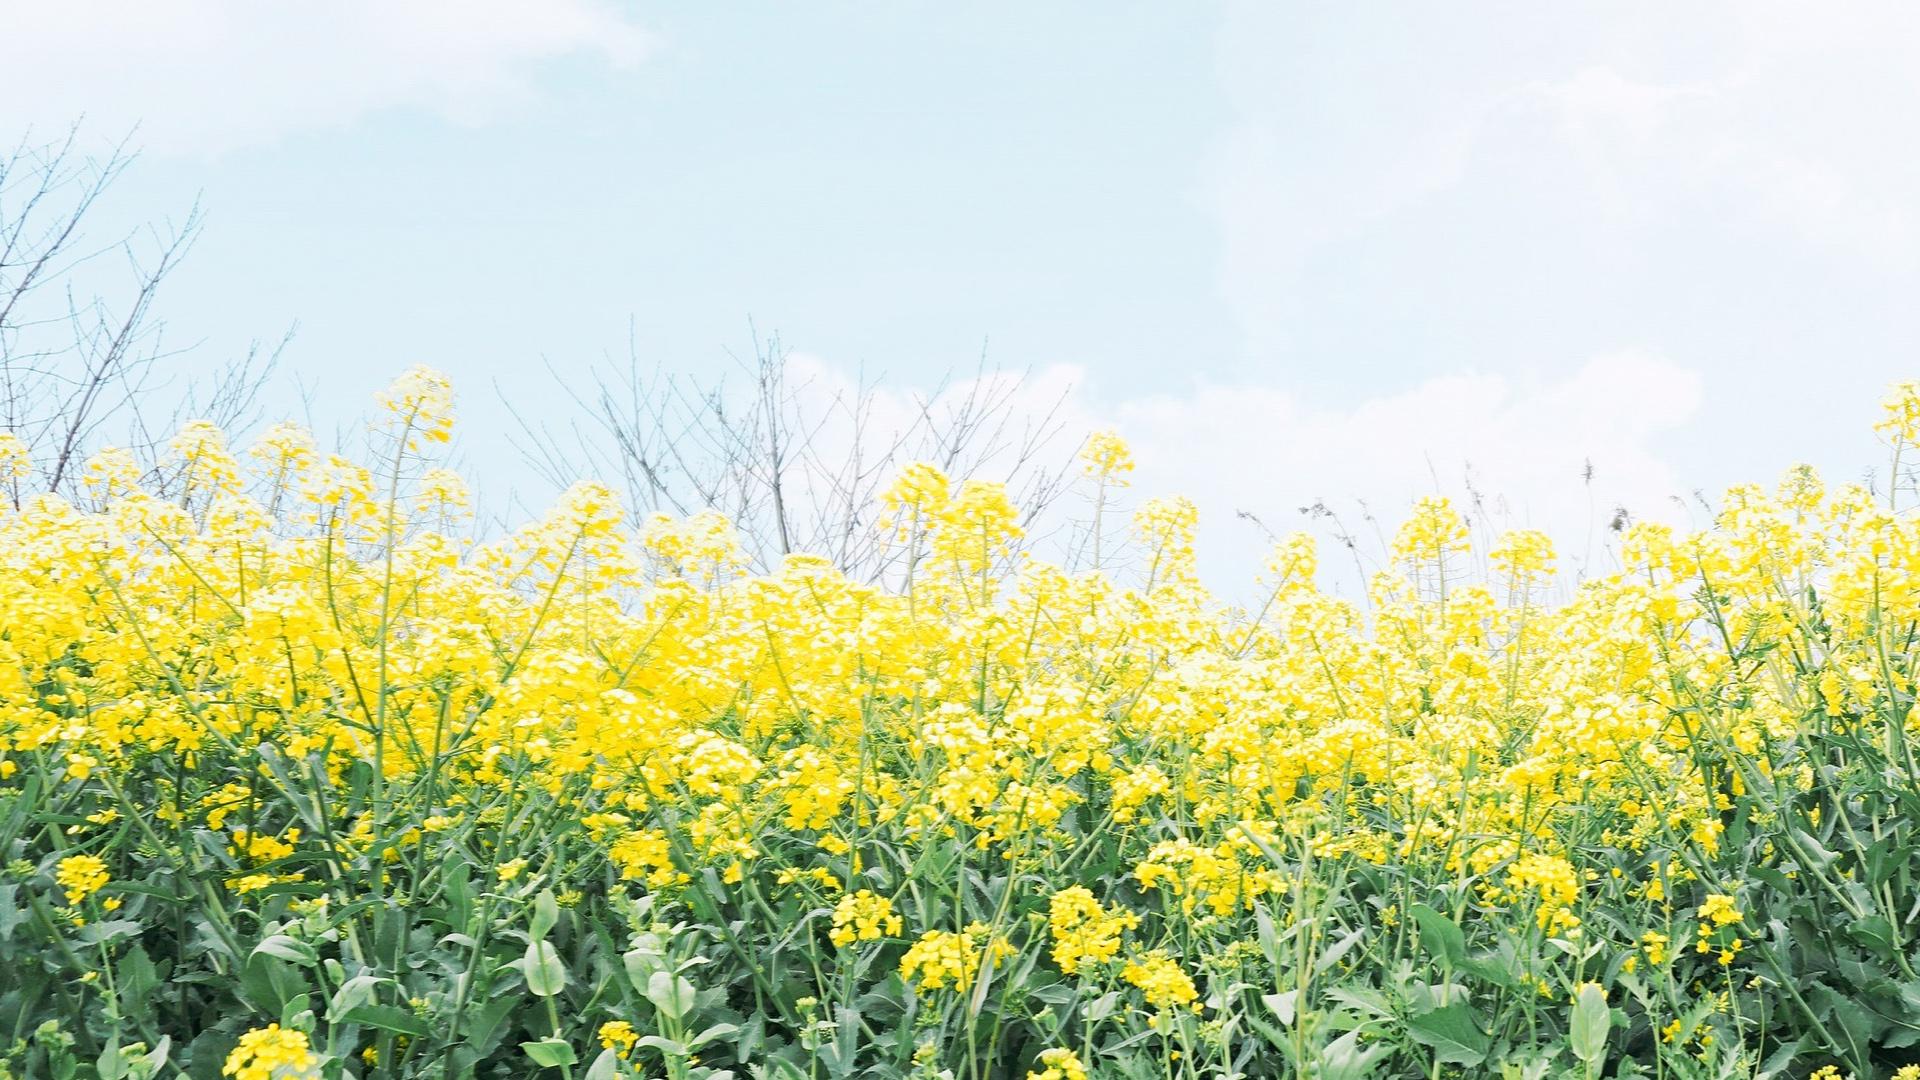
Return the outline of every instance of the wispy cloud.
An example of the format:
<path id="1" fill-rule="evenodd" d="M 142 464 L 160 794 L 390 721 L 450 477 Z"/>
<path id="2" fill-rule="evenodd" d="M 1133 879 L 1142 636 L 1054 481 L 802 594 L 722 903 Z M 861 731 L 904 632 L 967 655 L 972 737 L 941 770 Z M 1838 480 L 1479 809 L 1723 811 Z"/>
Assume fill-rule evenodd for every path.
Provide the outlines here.
<path id="1" fill-rule="evenodd" d="M 1491 374 L 1459 373 L 1437 376 L 1342 407 L 1313 404 L 1282 387 L 1259 384 L 1202 384 L 1190 392 L 1136 397 L 1115 394 L 1083 368 L 1060 364 L 1021 377 L 1001 373 L 992 397 L 1005 402 L 1008 429 L 1017 432 L 1058 424 L 1055 453 L 1067 453 L 1091 430 L 1116 428 L 1132 445 L 1140 467 L 1122 504 L 1160 495 L 1187 495 L 1201 509 L 1201 560 L 1206 576 L 1227 595 L 1245 595 L 1267 554 L 1268 538 L 1238 514 L 1248 510 L 1277 533 L 1307 528 L 1331 539 L 1328 523 L 1300 512 L 1319 501 L 1343 515 L 1345 527 L 1360 531 L 1369 512 L 1391 531 L 1418 496 L 1443 493 L 1479 519 L 1487 536 L 1509 527 L 1541 527 L 1554 536 L 1568 569 L 1609 559 L 1607 524 L 1617 507 L 1640 519 L 1686 520 L 1679 501 L 1690 489 L 1663 457 L 1661 441 L 1697 419 L 1703 385 L 1697 373 L 1656 355 L 1629 351 L 1590 358 L 1566 376 L 1524 383 Z M 789 374 L 807 389 L 814 414 L 837 415 L 830 406 L 859 394 L 851 376 L 818 357 L 799 356 Z M 875 393 L 866 419 L 882 442 L 912 426 L 925 400 L 904 386 Z M 1324 559 L 1329 580 L 1350 591 L 1359 581 L 1345 556 L 1331 550 Z M 1058 507 L 1058 518 L 1088 511 L 1070 498 Z M 976 393 L 969 383 L 947 388 L 949 401 Z M 822 436 L 830 451 L 839 446 L 832 423 Z"/>
<path id="2" fill-rule="evenodd" d="M 1320 502 L 1343 515 L 1345 528 L 1360 532 L 1364 512 L 1393 529 L 1418 496 L 1441 493 L 1467 508 L 1478 496 L 1485 528 L 1539 527 L 1553 535 L 1569 565 L 1604 557 L 1607 521 L 1618 507 L 1640 518 L 1672 518 L 1680 510 L 1673 498 L 1687 490 L 1661 453 L 1661 440 L 1693 418 L 1702 398 L 1700 376 L 1656 355 L 1626 352 L 1594 357 L 1567 376 L 1524 383 L 1493 374 L 1459 373 L 1437 376 L 1342 407 L 1306 403 L 1283 388 L 1255 385 L 1204 385 L 1192 393 L 1116 402 L 1109 410 L 1113 423 L 1132 440 L 1141 461 L 1141 489 L 1189 494 L 1203 510 L 1203 543 L 1212 551 L 1210 566 L 1230 577 L 1249 578 L 1259 565 L 1266 539 L 1236 513 L 1248 510 L 1277 532 L 1325 527 L 1299 511 Z"/>
<path id="3" fill-rule="evenodd" d="M 1438 7 L 1395 23 L 1390 33 L 1365 14 L 1260 5 L 1236 6 L 1221 34 L 1217 67 L 1235 117 L 1203 171 L 1203 187 L 1221 226 L 1221 282 L 1255 356 L 1287 347 L 1313 318 L 1309 294 L 1322 267 L 1356 256 L 1390 283 L 1443 266 L 1487 304 L 1529 285 L 1544 259 L 1566 273 L 1667 273 L 1746 264 L 1760 251 L 1790 265 L 1820 257 L 1903 274 L 1920 269 L 1920 224 L 1911 194 L 1920 183 L 1920 156 L 1901 135 L 1920 112 L 1920 74 L 1909 54 L 1920 16 L 1911 5 L 1863 4 L 1838 8 L 1759 3 L 1695 5 L 1557 5 L 1516 12 L 1491 34 L 1486 20 Z M 1434 237 L 1472 237 L 1473 244 L 1436 251 Z M 1588 352 L 1592 342 L 1557 342 Z"/>
<path id="4" fill-rule="evenodd" d="M 538 71 L 546 62 L 573 56 L 616 67 L 636 64 L 648 53 L 653 39 L 636 18 L 610 0 L 331 0 L 325 3 L 256 3 L 249 0 L 14 0 L 0 15 L 0 120 L 11 126 L 85 114 L 107 131 L 141 124 L 141 143 L 161 152 L 205 152 L 273 140 L 286 134 L 340 126 L 389 107 L 422 109 L 460 123 L 478 123 L 536 93 Z"/>

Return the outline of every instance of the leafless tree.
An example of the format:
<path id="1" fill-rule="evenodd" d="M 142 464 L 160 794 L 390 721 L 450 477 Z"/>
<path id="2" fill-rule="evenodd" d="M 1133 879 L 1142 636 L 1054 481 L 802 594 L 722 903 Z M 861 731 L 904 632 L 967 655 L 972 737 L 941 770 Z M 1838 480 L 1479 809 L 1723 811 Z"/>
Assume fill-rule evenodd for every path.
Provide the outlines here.
<path id="1" fill-rule="evenodd" d="M 685 515 L 711 507 L 732 519 L 755 565 L 764 570 L 792 551 L 824 556 L 851 575 L 867 580 L 885 578 L 896 553 L 879 540 L 880 496 L 900 466 L 915 460 L 935 464 L 954 480 L 987 479 L 1007 484 L 1031 532 L 1065 488 L 1073 445 L 1063 438 L 1060 398 L 1031 409 L 1019 396 L 1021 379 L 982 362 L 963 378 L 950 373 L 933 390 L 887 402 L 893 415 L 878 416 L 883 400 L 877 383 L 862 379 L 850 388 L 831 389 L 797 378 L 791 355 L 776 336 L 754 335 L 751 357 L 728 354 L 731 371 L 709 379 L 670 374 L 642 360 L 630 334 L 627 359 L 610 372 L 602 367 L 578 390 L 569 389 L 585 420 L 557 430 L 515 410 L 521 433 L 515 441 L 531 465 L 557 487 L 583 477 L 621 478 L 633 511 Z M 554 373 L 559 386 L 575 385 Z"/>
<path id="2" fill-rule="evenodd" d="M 105 239 L 94 235 L 103 197 L 137 158 L 125 139 L 96 154 L 84 149 L 82 125 L 76 124 L 59 137 L 44 140 L 29 132 L 0 157 L 0 428 L 27 443 L 37 473 L 19 487 L 76 495 L 85 459 L 104 442 L 123 445 L 149 460 L 179 422 L 192 416 L 235 428 L 251 418 L 259 391 L 283 347 L 255 345 L 207 378 L 176 380 L 165 362 L 187 350 L 170 345 L 155 306 L 160 289 L 192 248 L 205 220 L 197 202 L 178 223 L 154 224 Z"/>

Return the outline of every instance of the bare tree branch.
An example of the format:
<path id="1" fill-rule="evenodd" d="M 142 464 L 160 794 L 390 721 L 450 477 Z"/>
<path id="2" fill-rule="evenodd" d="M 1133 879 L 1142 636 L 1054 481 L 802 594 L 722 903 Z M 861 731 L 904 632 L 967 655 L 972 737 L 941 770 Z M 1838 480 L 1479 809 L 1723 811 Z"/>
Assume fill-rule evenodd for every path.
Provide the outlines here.
<path id="1" fill-rule="evenodd" d="M 794 551 L 820 555 L 855 577 L 875 581 L 887 575 L 899 553 L 884 544 L 877 528 L 881 495 L 900 466 L 917 459 L 935 464 L 956 481 L 987 479 L 1007 483 L 1031 526 L 1065 488 L 1070 447 L 1059 441 L 1061 397 L 1034 414 L 1020 398 L 1021 377 L 988 367 L 985 356 L 963 382 L 950 374 L 929 391 L 904 401 L 884 398 L 879 383 L 861 372 L 850 387 L 829 388 L 796 376 L 792 355 L 777 335 L 763 336 L 751 326 L 752 356 L 727 354 L 744 387 L 736 388 L 722 374 L 709 379 L 669 375 L 641 358 L 630 333 L 625 362 L 595 371 L 590 390 L 568 392 L 588 418 L 560 431 L 523 415 L 508 401 L 519 429 L 513 441 L 532 467 L 557 487 L 585 475 L 620 479 L 635 513 L 683 515 L 708 507 L 732 518 L 755 565 L 764 570 Z"/>
<path id="2" fill-rule="evenodd" d="M 88 225 L 97 219 L 101 199 L 135 160 L 128 136 L 97 156 L 82 149 L 82 125 L 77 123 L 58 138 L 37 142 L 31 132 L 0 158 L 0 428 L 26 442 L 38 472 L 33 486 L 71 496 L 78 494 L 80 466 L 104 440 L 117 441 L 149 459 L 178 422 L 191 414 L 232 428 L 252 421 L 255 401 L 287 341 L 267 350 L 256 342 L 243 357 L 220 368 L 211 382 L 189 379 L 177 397 L 164 394 L 170 379 L 163 363 L 187 350 L 169 347 L 155 305 L 160 290 L 192 248 L 205 222 L 201 207 L 194 204 L 178 225 L 153 225 L 90 247 Z M 122 257 L 119 271 L 104 256 L 115 253 Z M 154 430 L 156 418 L 171 422 L 164 430 Z"/>

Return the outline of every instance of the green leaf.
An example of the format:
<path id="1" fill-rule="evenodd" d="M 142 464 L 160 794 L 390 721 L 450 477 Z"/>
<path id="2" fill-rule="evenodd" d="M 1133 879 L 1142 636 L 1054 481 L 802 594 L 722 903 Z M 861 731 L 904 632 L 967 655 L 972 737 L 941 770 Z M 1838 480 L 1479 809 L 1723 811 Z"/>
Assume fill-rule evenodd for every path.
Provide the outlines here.
<path id="1" fill-rule="evenodd" d="M 1076 998 L 1075 988 L 1063 982 L 1054 983 L 1043 983 L 1031 989 L 1027 996 L 1028 1000 L 1055 1007 L 1064 1006 Z"/>
<path id="2" fill-rule="evenodd" d="M 146 1054 L 144 1059 L 148 1067 L 148 1076 L 160 1076 L 160 1070 L 168 1061 L 171 1050 L 171 1036 L 161 1035 L 153 1049 Z"/>
<path id="3" fill-rule="evenodd" d="M 664 968 L 666 963 L 664 950 L 660 947 L 656 935 L 644 934 L 637 937 L 635 947 L 622 956 L 623 965 L 630 981 L 636 990 L 644 993 L 653 973 Z"/>
<path id="4" fill-rule="evenodd" d="M 1490 1039 L 1478 1026 L 1469 1007 L 1463 1002 L 1457 1001 L 1415 1017 L 1407 1023 L 1408 1034 L 1418 1043 L 1434 1050 L 1437 1062 L 1473 1067 L 1485 1063 L 1490 1047 Z"/>
<path id="5" fill-rule="evenodd" d="M 279 1015 L 285 1007 L 307 992 L 308 986 L 296 967 L 266 952 L 254 952 L 240 971 L 237 988 L 245 1004 L 256 1011 L 270 1015 Z"/>
<path id="6" fill-rule="evenodd" d="M 138 935 L 142 928 L 138 922 L 127 920 L 109 920 L 89 924 L 81 928 L 75 936 L 77 940 L 90 945 L 106 944 L 123 937 L 130 937 Z"/>
<path id="7" fill-rule="evenodd" d="M 559 912 L 556 898 L 550 889 L 542 889 L 535 899 L 530 934 L 536 940 L 544 939 L 557 923 Z"/>
<path id="8" fill-rule="evenodd" d="M 1278 965 L 1281 961 L 1278 942 L 1278 935 L 1271 917 L 1264 905 L 1257 905 L 1254 910 L 1256 925 L 1256 935 L 1263 955 L 1272 963 Z"/>
<path id="9" fill-rule="evenodd" d="M 95 1066 L 101 1080 L 124 1080 L 131 1070 L 133 1059 L 128 1057 L 117 1041 L 110 1041 L 98 1057 Z"/>
<path id="10" fill-rule="evenodd" d="M 1323 1052 L 1320 1073 L 1321 1080 L 1369 1080 L 1373 1075 L 1372 1065 L 1391 1048 L 1384 1046 L 1374 1046 L 1363 1049 L 1359 1047 L 1360 1030 L 1351 1030 L 1328 1044 Z"/>
<path id="11" fill-rule="evenodd" d="M 328 1022 L 338 1022 L 355 1009 L 375 1002 L 378 987 L 384 980 L 373 975 L 361 974 L 349 979 L 332 995 L 327 1014 Z"/>
<path id="12" fill-rule="evenodd" d="M 1892 924 L 1883 916 L 1875 914 L 1857 920 L 1848 928 L 1847 935 L 1855 942 L 1884 954 L 1893 949 L 1894 941 Z"/>
<path id="13" fill-rule="evenodd" d="M 145 950 L 136 943 L 116 963 L 116 979 L 119 1001 L 136 1017 L 146 1015 L 152 1011 L 153 1003 L 150 994 L 159 986 L 160 980 L 154 964 Z"/>
<path id="14" fill-rule="evenodd" d="M 256 944 L 250 955 L 265 954 L 303 966 L 314 966 L 318 961 L 318 955 L 311 945 L 286 935 L 273 935 Z"/>
<path id="15" fill-rule="evenodd" d="M 644 993 L 647 998 L 664 1016 L 676 1020 L 683 1019 L 693 1008 L 696 990 L 693 984 L 685 978 L 666 971 L 655 971 L 650 977 Z"/>
<path id="16" fill-rule="evenodd" d="M 664 1056 L 672 1058 L 687 1057 L 690 1052 L 686 1045 L 678 1041 L 655 1035 L 641 1036 L 636 1042 L 634 1046 L 659 1050 Z"/>
<path id="17" fill-rule="evenodd" d="M 557 1038 L 548 1038 L 537 1041 L 523 1042 L 520 1047 L 535 1063 L 543 1067 L 550 1067 L 570 1066 L 577 1061 L 573 1047 L 565 1041 Z"/>
<path id="18" fill-rule="evenodd" d="M 1811 864 L 1808 869 L 1821 870 L 1832 864 L 1837 856 L 1810 833 L 1796 827 L 1790 827 L 1788 831 L 1811 859 Z"/>
<path id="19" fill-rule="evenodd" d="M 567 985 L 568 977 L 566 969 L 554 947 L 543 940 L 535 940 L 529 944 L 525 955 L 519 963 L 522 969 L 529 992 L 541 997 L 551 997 L 558 994 Z"/>
<path id="20" fill-rule="evenodd" d="M 16 928 L 28 921 L 28 912 L 26 906 L 17 900 L 18 884 L 5 884 L 0 886 L 0 944 L 4 944 L 11 936 Z"/>
<path id="21" fill-rule="evenodd" d="M 1502 1080 L 1546 1080 L 1554 1065 L 1554 1056 L 1536 1056 L 1516 1061 L 1502 1061 L 1500 1067 Z"/>
<path id="22" fill-rule="evenodd" d="M 1389 1021 L 1397 1015 L 1390 1000 L 1380 990 L 1355 984 L 1345 986 L 1335 986 L 1327 989 L 1324 994 L 1330 1001 L 1334 1001 L 1363 1015 Z"/>
<path id="23" fill-rule="evenodd" d="M 371 1004 L 356 1007 L 343 1014 L 340 1020 L 345 1023 L 361 1024 L 414 1037 L 429 1035 L 431 1029 L 423 1019 L 404 1009 L 386 1005 Z"/>
<path id="24" fill-rule="evenodd" d="M 1316 974 L 1325 972 L 1333 967 L 1365 937 L 1366 927 L 1361 927 L 1353 930 L 1328 947 L 1314 960 L 1313 969 Z M 1464 938 L 1461 947 L 1464 949 Z"/>
<path id="25" fill-rule="evenodd" d="M 585 1074 L 584 1080 L 618 1080 L 619 1070 L 619 1057 L 613 1049 L 605 1049 L 594 1060 Z"/>
<path id="26" fill-rule="evenodd" d="M 1418 926 L 1421 943 L 1428 951 L 1441 958 L 1450 966 L 1458 966 L 1465 955 L 1465 940 L 1463 930 L 1451 919 L 1425 904 L 1413 904 L 1408 910 Z"/>
<path id="27" fill-rule="evenodd" d="M 304 1031 L 313 1029 L 314 1016 L 310 1004 L 310 996 L 303 992 L 289 995 L 282 1008 L 279 1022 L 283 1028 L 296 1029 Z"/>
<path id="28" fill-rule="evenodd" d="M 484 1054 L 490 1051 L 504 1039 L 507 1033 L 506 1018 L 525 1000 L 511 994 L 502 994 L 483 1005 L 473 1014 L 465 1026 L 465 1030 L 454 1033 L 456 1040 L 474 1048 Z"/>
<path id="29" fill-rule="evenodd" d="M 1591 1066 L 1603 1061 L 1612 1021 L 1612 1012 L 1606 1001 L 1605 993 L 1598 985 L 1588 984 L 1582 987 L 1574 1003 L 1570 1025 L 1571 1050 L 1576 1058 Z"/>
<path id="30" fill-rule="evenodd" d="M 740 1029 L 737 1025 L 729 1023 L 719 1023 L 710 1026 L 693 1037 L 688 1043 L 689 1049 L 696 1051 L 705 1045 L 718 1039 L 729 1037 L 738 1033 Z M 846 1013 L 852 1010 L 841 1010 Z M 858 1014 L 854 1013 L 855 1020 Z"/>
<path id="31" fill-rule="evenodd" d="M 141 895 L 153 897 L 169 904 L 181 904 L 190 902 L 188 897 L 180 895 L 172 890 L 142 882 L 121 882 L 117 881 L 112 884 L 115 892 L 124 895 Z"/>
<path id="32" fill-rule="evenodd" d="M 1483 980 L 1493 986 L 1505 989 L 1511 989 L 1518 985 L 1513 973 L 1512 965 L 1497 953 L 1489 952 L 1465 959 L 1460 965 L 1460 970 Z"/>
<path id="33" fill-rule="evenodd" d="M 472 897 L 471 866 L 466 860 L 455 855 L 441 873 L 446 883 L 447 911 L 446 924 L 454 926 L 466 926 L 471 916 L 473 904 Z"/>

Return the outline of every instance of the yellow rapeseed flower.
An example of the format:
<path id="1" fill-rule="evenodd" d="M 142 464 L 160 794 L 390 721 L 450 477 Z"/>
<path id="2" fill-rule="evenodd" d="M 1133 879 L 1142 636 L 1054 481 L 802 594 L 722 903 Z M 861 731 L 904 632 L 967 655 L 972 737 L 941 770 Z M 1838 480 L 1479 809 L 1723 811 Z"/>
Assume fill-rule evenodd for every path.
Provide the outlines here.
<path id="1" fill-rule="evenodd" d="M 1122 971 L 1122 978 L 1141 990 L 1149 1005 L 1162 1011 L 1192 1005 L 1198 998 L 1197 990 L 1190 976 L 1162 950 L 1155 950 L 1129 959 Z"/>
<path id="2" fill-rule="evenodd" d="M 69 903 L 78 904 L 107 884 L 110 879 L 105 862 L 97 856 L 84 854 L 66 857 L 59 862 L 55 875 L 56 882 L 64 889 Z"/>
<path id="3" fill-rule="evenodd" d="M 898 935 L 903 927 L 902 917 L 895 912 L 891 901 L 865 888 L 842 897 L 835 906 L 829 938 L 836 947 L 843 947 L 856 941 L 871 940 Z"/>
<path id="4" fill-rule="evenodd" d="M 239 1080 L 310 1080 L 318 1075 L 319 1058 L 313 1052 L 306 1032 L 283 1028 L 275 1022 L 262 1029 L 253 1029 L 242 1035 L 238 1043 L 228 1056 L 222 1069 L 222 1075 Z"/>

